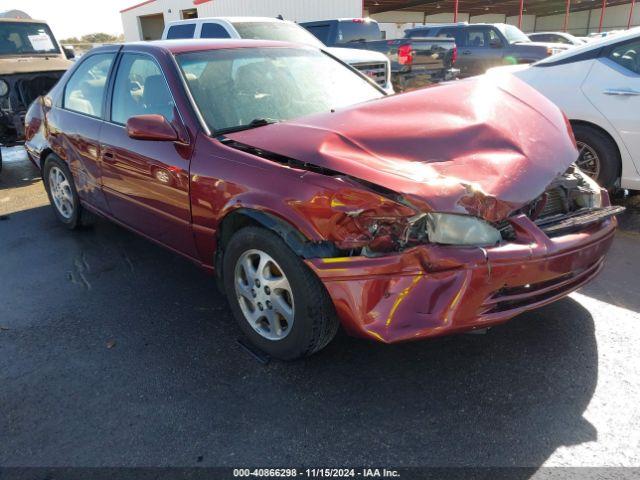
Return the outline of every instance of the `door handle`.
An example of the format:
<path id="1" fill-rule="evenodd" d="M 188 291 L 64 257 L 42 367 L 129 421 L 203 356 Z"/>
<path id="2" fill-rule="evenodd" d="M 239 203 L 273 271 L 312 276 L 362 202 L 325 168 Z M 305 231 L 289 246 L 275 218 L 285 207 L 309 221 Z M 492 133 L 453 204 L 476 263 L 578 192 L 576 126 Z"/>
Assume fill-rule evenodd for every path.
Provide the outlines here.
<path id="1" fill-rule="evenodd" d="M 472 52 L 468 50 L 466 50 L 461 53 L 464 55 L 470 55 Z"/>
<path id="2" fill-rule="evenodd" d="M 640 96 L 640 91 L 635 90 L 631 89 L 606 89 L 603 93 L 607 95 L 618 96 Z"/>
<path id="3" fill-rule="evenodd" d="M 115 160 L 115 156 L 113 152 L 109 151 L 105 151 L 102 155 L 103 161 L 107 162 L 108 163 L 113 163 Z"/>

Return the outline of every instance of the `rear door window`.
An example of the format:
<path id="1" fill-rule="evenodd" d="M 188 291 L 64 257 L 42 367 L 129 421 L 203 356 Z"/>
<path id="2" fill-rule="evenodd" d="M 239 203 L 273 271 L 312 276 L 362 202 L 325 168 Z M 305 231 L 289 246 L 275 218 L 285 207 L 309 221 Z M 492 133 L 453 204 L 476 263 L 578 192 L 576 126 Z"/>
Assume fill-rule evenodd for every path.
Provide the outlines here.
<path id="1" fill-rule="evenodd" d="M 488 38 L 486 29 L 469 28 L 467 29 L 466 42 L 466 47 L 477 48 L 483 48 L 488 47 Z"/>
<path id="2" fill-rule="evenodd" d="M 102 118 L 104 99 L 107 81 L 112 64 L 115 57 L 115 53 L 106 53 L 104 54 L 95 54 L 85 59 L 79 66 L 68 81 L 65 88 L 63 107 L 68 110 L 98 118 Z"/>
<path id="3" fill-rule="evenodd" d="M 189 24 L 175 25 L 170 27 L 167 34 L 167 39 L 189 39 L 194 37 L 195 29 L 195 23 L 191 23 Z"/>
<path id="4" fill-rule="evenodd" d="M 228 31 L 221 25 L 217 23 L 204 23 L 202 26 L 200 37 L 203 38 L 213 39 L 220 38 L 230 38 Z"/>

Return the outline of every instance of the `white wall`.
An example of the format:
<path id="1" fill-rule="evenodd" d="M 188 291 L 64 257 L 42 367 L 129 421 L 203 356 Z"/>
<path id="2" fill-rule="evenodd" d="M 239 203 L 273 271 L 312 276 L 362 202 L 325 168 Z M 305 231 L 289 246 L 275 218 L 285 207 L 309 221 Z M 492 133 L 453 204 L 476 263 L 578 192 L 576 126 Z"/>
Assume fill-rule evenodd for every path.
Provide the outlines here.
<path id="1" fill-rule="evenodd" d="M 362 13 L 362 0 L 217 0 L 213 0 L 197 6 L 199 17 L 218 16 L 262 16 L 275 17 L 282 14 L 285 19 L 300 22 L 345 17 L 360 17 Z M 180 20 L 180 11 L 186 9 L 193 8 L 193 0 L 156 0 L 147 4 L 125 12 L 121 14 L 125 38 L 126 41 L 136 41 L 141 40 L 138 16 L 159 13 L 164 13 L 165 23 L 176 20 Z"/>
<path id="2" fill-rule="evenodd" d="M 200 17 L 211 16 L 262 16 L 275 17 L 281 14 L 287 20 L 301 22 L 346 17 L 362 17 L 362 0 L 214 0 L 203 4 L 198 7 Z"/>

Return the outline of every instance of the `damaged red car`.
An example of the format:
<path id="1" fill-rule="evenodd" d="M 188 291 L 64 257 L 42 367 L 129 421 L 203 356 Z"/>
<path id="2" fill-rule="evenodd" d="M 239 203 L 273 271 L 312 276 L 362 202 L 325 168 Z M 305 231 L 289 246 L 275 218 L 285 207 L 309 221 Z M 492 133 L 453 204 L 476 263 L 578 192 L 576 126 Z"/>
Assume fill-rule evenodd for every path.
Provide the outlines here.
<path id="1" fill-rule="evenodd" d="M 256 347 L 280 359 L 294 359 L 317 352 L 331 341 L 340 324 L 349 334 L 388 343 L 425 338 L 497 325 L 524 311 L 558 300 L 596 277 L 612 242 L 619 208 L 611 206 L 606 192 L 573 165 L 578 156 L 571 130 L 561 111 L 518 79 L 473 79 L 389 97 L 368 79 L 319 49 L 276 42 L 225 40 L 132 44 L 100 47 L 85 55 L 47 96 L 39 98 L 26 117 L 27 150 L 40 170 L 57 218 L 71 229 L 83 224 L 90 214 L 99 214 L 189 258 L 216 274 L 239 326 Z"/>

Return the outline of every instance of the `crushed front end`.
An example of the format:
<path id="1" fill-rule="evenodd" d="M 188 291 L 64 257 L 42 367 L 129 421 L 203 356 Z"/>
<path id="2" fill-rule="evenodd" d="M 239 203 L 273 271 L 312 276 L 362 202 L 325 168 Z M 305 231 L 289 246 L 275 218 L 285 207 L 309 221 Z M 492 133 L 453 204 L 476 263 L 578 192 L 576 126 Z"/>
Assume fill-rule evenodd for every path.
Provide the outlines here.
<path id="1" fill-rule="evenodd" d="M 18 144 L 24 140 L 24 119 L 27 111 L 32 102 L 49 91 L 63 75 L 65 71 L 50 71 L 35 73 L 17 73 L 9 75 L 0 75 L 0 144 L 7 146 Z"/>
<path id="2" fill-rule="evenodd" d="M 616 226 L 615 215 L 624 209 L 611 206 L 606 192 L 574 166 L 553 181 L 542 195 L 504 220 L 494 223 L 487 222 L 486 231 L 478 230 L 470 237 L 465 233 L 476 224 L 459 223 L 464 215 L 437 231 L 432 214 L 404 217 L 395 229 L 383 218 L 363 221 L 370 236 L 368 245 L 353 255 L 335 258 L 308 259 L 307 264 L 321 278 L 331 297 L 344 327 L 352 335 L 377 339 L 388 343 L 437 336 L 486 327 L 501 323 L 525 311 L 556 301 L 593 279 L 600 270 L 613 240 Z M 459 244 L 453 245 L 455 235 Z"/>

